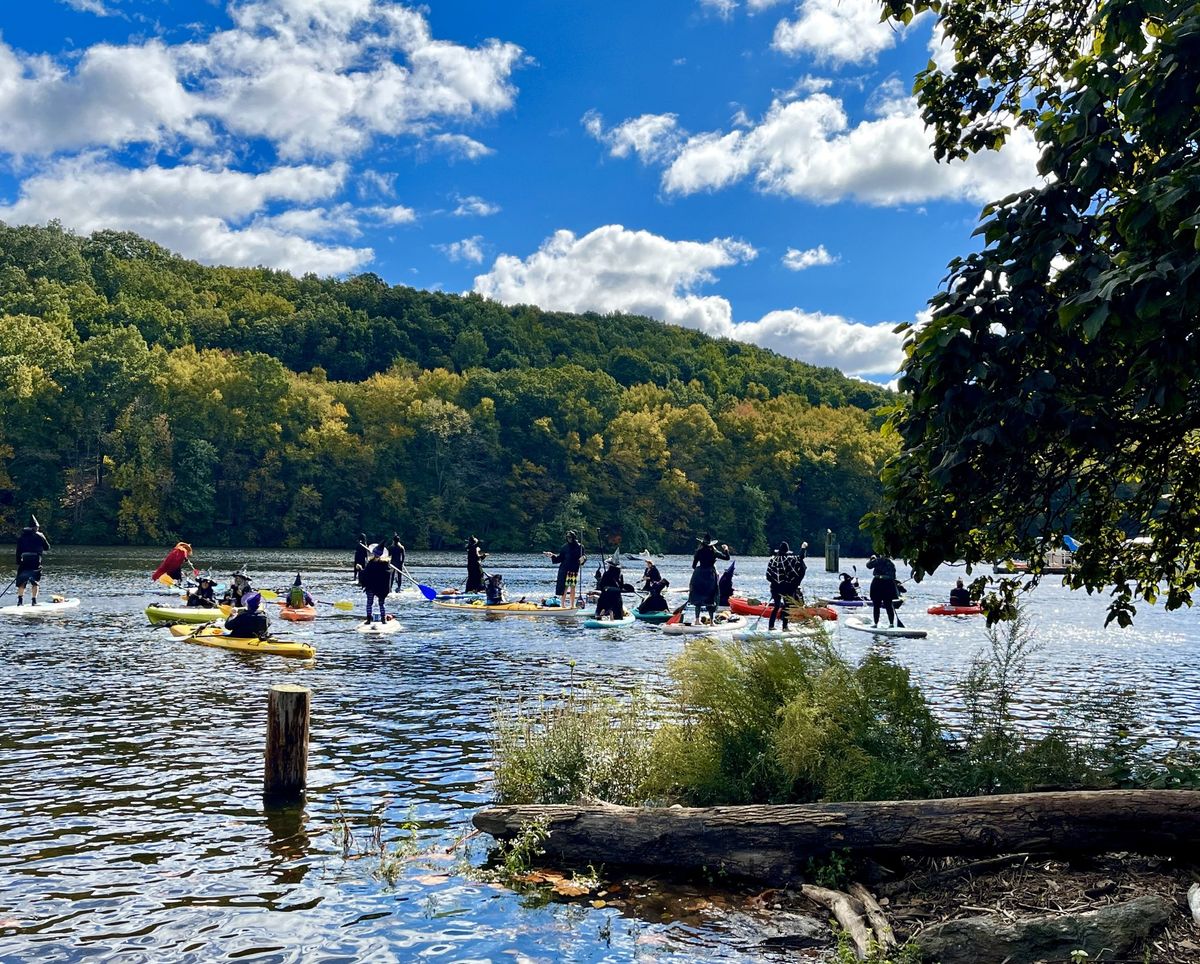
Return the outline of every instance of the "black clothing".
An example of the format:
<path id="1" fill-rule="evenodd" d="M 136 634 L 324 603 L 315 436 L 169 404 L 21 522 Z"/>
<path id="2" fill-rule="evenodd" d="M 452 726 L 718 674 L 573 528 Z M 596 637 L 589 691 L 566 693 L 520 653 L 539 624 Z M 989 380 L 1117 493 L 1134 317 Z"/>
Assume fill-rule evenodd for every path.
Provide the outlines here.
<path id="1" fill-rule="evenodd" d="M 654 583 L 662 581 L 662 576 L 656 565 L 651 563 L 645 571 L 643 575 L 643 583 L 641 587 L 642 591 L 653 591 L 652 587 Z"/>
<path id="2" fill-rule="evenodd" d="M 499 605 L 505 602 L 504 596 L 503 577 L 499 574 L 493 574 L 487 578 L 485 585 L 486 601 L 488 605 Z"/>
<path id="3" fill-rule="evenodd" d="M 363 585 L 362 574 L 369 555 L 369 551 L 363 543 L 359 543 L 355 550 L 353 570 L 355 581 L 361 586 Z"/>
<path id="4" fill-rule="evenodd" d="M 230 617 L 225 623 L 225 629 L 228 635 L 241 638 L 266 638 L 269 633 L 269 620 L 265 613 L 260 610 L 251 611 L 243 610 Z"/>
<path id="5" fill-rule="evenodd" d="M 703 544 L 695 551 L 692 564 L 693 571 L 689 585 L 689 597 L 687 605 L 694 606 L 698 612 L 701 607 L 709 608 L 710 614 L 715 613 L 717 607 L 719 588 L 719 580 L 715 566 L 716 559 L 730 560 L 729 554 L 709 544 Z"/>
<path id="6" fill-rule="evenodd" d="M 391 560 L 391 564 L 394 568 L 394 584 L 396 591 L 400 590 L 402 586 L 403 575 L 401 571 L 405 568 L 406 553 L 406 549 L 399 539 L 394 537 L 388 549 Z"/>
<path id="7" fill-rule="evenodd" d="M 898 577 L 895 565 L 893 561 L 886 557 L 881 556 L 870 559 L 866 564 L 868 568 L 873 570 L 875 576 L 894 580 Z"/>
<path id="8" fill-rule="evenodd" d="M 189 607 L 212 608 L 216 607 L 216 600 L 215 591 L 211 584 L 195 588 L 188 592 L 186 605 Z"/>
<path id="9" fill-rule="evenodd" d="M 478 542 L 468 543 L 466 558 L 467 578 L 464 591 L 468 593 L 475 592 L 482 592 L 484 588 L 484 574 L 482 566 L 482 562 L 486 555 Z"/>
<path id="10" fill-rule="evenodd" d="M 806 566 L 802 557 L 785 550 L 773 555 L 767 566 L 766 577 L 771 590 L 772 608 L 769 618 L 768 629 L 774 629 L 775 621 L 781 618 L 784 631 L 788 628 L 788 616 L 787 609 L 788 601 L 798 595 L 800 585 L 806 573 Z"/>
<path id="11" fill-rule="evenodd" d="M 361 573 L 361 584 L 365 591 L 381 598 L 386 599 L 391 587 L 391 570 L 389 564 L 380 557 L 372 556 L 367 561 Z"/>
<path id="12" fill-rule="evenodd" d="M 659 580 L 649 586 L 649 595 L 637 606 L 637 612 L 644 614 L 669 611 L 669 606 L 663 595 L 664 583 Z"/>
<path id="13" fill-rule="evenodd" d="M 839 585 L 839 599 L 846 601 L 852 601 L 860 599 L 858 590 L 852 580 L 848 579 L 843 579 Z"/>
<path id="14" fill-rule="evenodd" d="M 560 597 L 565 594 L 568 577 L 573 576 L 578 577 L 583 557 L 583 549 L 581 543 L 568 540 L 561 548 L 558 553 L 551 555 L 551 562 L 558 564 L 555 593 Z"/>
<path id="15" fill-rule="evenodd" d="M 874 571 L 869 593 L 873 606 L 874 623 L 878 624 L 881 607 L 887 614 L 890 626 L 896 622 L 894 603 L 899 594 L 894 563 L 885 556 L 869 559 L 866 566 Z"/>
<path id="16" fill-rule="evenodd" d="M 950 605 L 958 607 L 967 607 L 972 605 L 969 590 L 962 587 L 956 587 L 950 591 Z"/>
<path id="17" fill-rule="evenodd" d="M 733 579 L 735 564 L 731 562 L 731 566 L 726 569 L 721 575 L 718 584 L 718 589 L 719 605 L 723 607 L 728 606 L 730 598 L 734 594 Z"/>
<path id="18" fill-rule="evenodd" d="M 624 619 L 625 613 L 623 604 L 622 593 L 626 588 L 620 566 L 611 566 L 606 569 L 599 583 L 600 595 L 596 606 L 595 617 L 600 618 L 601 614 L 606 612 L 611 614 L 614 619 Z"/>
<path id="19" fill-rule="evenodd" d="M 41 555 L 51 549 L 48 541 L 42 532 L 31 527 L 25 527 L 18 537 L 16 548 L 16 562 L 18 570 L 30 570 L 41 569 Z"/>

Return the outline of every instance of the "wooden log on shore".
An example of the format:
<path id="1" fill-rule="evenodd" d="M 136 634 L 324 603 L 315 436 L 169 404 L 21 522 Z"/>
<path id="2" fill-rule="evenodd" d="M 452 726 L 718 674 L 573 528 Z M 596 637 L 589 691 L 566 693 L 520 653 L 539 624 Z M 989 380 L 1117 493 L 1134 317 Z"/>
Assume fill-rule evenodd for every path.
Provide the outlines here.
<path id="1" fill-rule="evenodd" d="M 860 961 L 868 957 L 871 936 L 861 915 L 860 908 L 856 907 L 850 896 L 842 892 L 804 883 L 801 890 L 804 896 L 830 911 L 839 925 L 848 935 L 854 946 L 856 956 Z"/>
<path id="2" fill-rule="evenodd" d="M 495 807 L 475 814 L 474 826 L 500 839 L 511 839 L 528 823 L 544 822 L 549 832 L 545 850 L 569 864 L 624 864 L 692 870 L 720 868 L 730 874 L 776 881 L 794 878 L 807 859 L 842 850 L 875 855 L 978 856 L 1007 853 L 1094 853 L 1121 851 L 1174 855 L 1196 853 L 1200 839 L 1200 791 L 1166 790 L 1115 790 L 1015 794 L 919 801 L 856 802 L 831 804 L 738 806 L 707 808 L 631 808 L 611 806 L 533 805 Z"/>
<path id="3" fill-rule="evenodd" d="M 311 691 L 307 687 L 282 684 L 270 686 L 268 703 L 268 722 L 264 774 L 264 801 L 271 806 L 285 806 L 297 803 L 302 799 L 306 786 Z"/>

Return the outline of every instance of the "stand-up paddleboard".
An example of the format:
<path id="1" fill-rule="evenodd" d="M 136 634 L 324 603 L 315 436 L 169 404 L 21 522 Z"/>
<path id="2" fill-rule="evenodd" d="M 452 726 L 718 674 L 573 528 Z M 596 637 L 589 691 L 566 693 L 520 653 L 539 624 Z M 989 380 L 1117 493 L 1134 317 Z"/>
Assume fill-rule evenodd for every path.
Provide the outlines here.
<path id="1" fill-rule="evenodd" d="M 587 629 L 603 629 L 624 627 L 635 623 L 635 616 L 631 613 L 627 613 L 621 619 L 611 618 L 600 618 L 602 619 L 590 618 L 583 621 L 583 627 Z"/>
<path id="2" fill-rule="evenodd" d="M 820 625 L 800 628 L 790 628 L 785 631 L 779 629 L 769 630 L 765 627 L 753 628 L 735 631 L 732 638 L 742 641 L 753 641 L 782 639 L 787 640 L 810 639 L 822 635 L 825 631 Z"/>
<path id="3" fill-rule="evenodd" d="M 362 622 L 356 627 L 356 631 L 365 635 L 389 635 L 399 631 L 403 628 L 399 621 L 393 617 L 385 622 L 375 621 L 370 623 Z"/>
<path id="4" fill-rule="evenodd" d="M 938 604 L 928 608 L 927 612 L 932 615 L 963 616 L 978 615 L 983 613 L 983 609 L 981 605 L 957 606 L 946 604 Z"/>
<path id="5" fill-rule="evenodd" d="M 12 605 L 0 607 L 0 615 L 7 616 L 30 616 L 34 617 L 58 613 L 80 607 L 80 598 L 70 598 L 57 601 L 38 601 L 37 605 L 33 605 L 29 600 L 22 605 Z"/>
<path id="6" fill-rule="evenodd" d="M 707 622 L 693 623 L 688 622 L 670 623 L 663 625 L 663 633 L 669 635 L 710 635 L 718 633 L 729 633 L 746 628 L 748 621 L 743 615 L 732 615 L 725 619 L 719 619 L 711 623 Z"/>
<path id="7" fill-rule="evenodd" d="M 433 600 L 432 605 L 438 608 L 464 613 L 536 616 L 553 616 L 573 618 L 580 615 L 580 608 L 573 609 L 565 607 L 550 607 L 528 602 L 513 602 L 491 605 L 481 601 L 470 603 L 462 603 Z"/>
<path id="8" fill-rule="evenodd" d="M 884 625 L 876 626 L 864 619 L 856 618 L 851 618 L 843 621 L 844 625 L 851 629 L 875 635 L 902 638 L 924 639 L 928 636 L 928 631 L 897 626 L 891 627 Z"/>

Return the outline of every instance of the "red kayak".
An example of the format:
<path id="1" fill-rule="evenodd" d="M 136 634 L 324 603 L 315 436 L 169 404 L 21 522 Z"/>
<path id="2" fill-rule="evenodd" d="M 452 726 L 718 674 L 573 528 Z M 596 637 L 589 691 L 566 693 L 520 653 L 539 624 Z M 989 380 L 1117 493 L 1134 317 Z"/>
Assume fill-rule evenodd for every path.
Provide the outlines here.
<path id="1" fill-rule="evenodd" d="M 729 607 L 733 613 L 742 615 L 769 616 L 773 607 L 771 603 L 755 603 L 739 597 L 729 597 Z M 822 607 L 789 608 L 788 615 L 789 619 L 810 618 L 815 617 L 835 622 L 838 618 L 834 608 Z"/>
<path id="2" fill-rule="evenodd" d="M 945 615 L 954 616 L 977 615 L 983 613 L 983 609 L 980 605 L 962 606 L 955 606 L 947 604 L 938 604 L 928 608 L 927 613 L 934 615 Z"/>

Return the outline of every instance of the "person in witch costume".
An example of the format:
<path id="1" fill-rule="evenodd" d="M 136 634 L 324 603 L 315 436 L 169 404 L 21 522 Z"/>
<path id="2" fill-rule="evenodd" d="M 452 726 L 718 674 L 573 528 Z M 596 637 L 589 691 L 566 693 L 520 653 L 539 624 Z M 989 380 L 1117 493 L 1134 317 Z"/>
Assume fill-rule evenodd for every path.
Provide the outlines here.
<path id="1" fill-rule="evenodd" d="M 731 558 L 727 544 L 719 545 L 706 534 L 696 540 L 699 544 L 693 556 L 692 565 L 693 570 L 689 585 L 689 597 L 686 605 L 694 607 L 696 623 L 700 622 L 701 609 L 707 609 L 710 623 L 714 617 L 718 605 L 719 589 L 719 577 L 715 565 L 717 558 L 727 561 Z"/>

